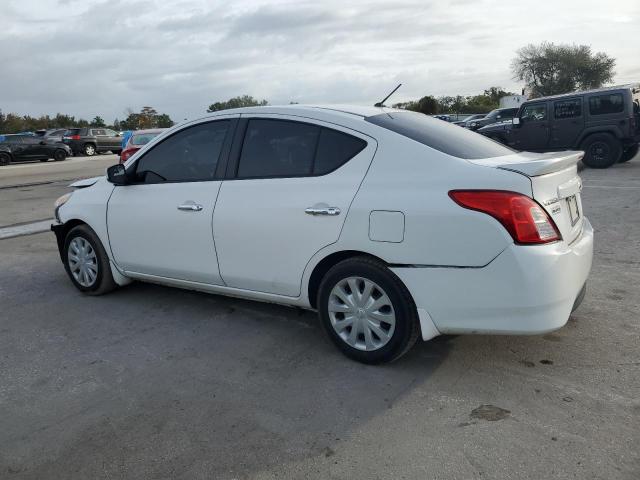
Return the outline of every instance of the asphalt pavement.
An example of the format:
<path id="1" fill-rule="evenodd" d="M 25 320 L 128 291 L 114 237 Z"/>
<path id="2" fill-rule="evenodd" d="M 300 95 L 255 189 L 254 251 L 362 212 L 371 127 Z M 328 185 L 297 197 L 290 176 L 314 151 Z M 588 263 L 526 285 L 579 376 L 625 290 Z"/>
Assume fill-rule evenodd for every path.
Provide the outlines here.
<path id="1" fill-rule="evenodd" d="M 325 339 L 313 312 L 138 283 L 99 298 L 81 295 L 66 277 L 51 232 L 0 239 L 0 479 L 106 479 L 110 478 L 197 479 L 274 479 L 279 478 L 344 479 L 639 479 L 640 469 L 640 158 L 607 170 L 583 170 L 583 206 L 596 231 L 595 257 L 586 299 L 562 330 L 542 336 L 456 336 L 421 342 L 396 364 L 375 367 L 361 365 L 344 358 Z M 70 177 L 93 177 L 114 161 L 102 156 L 49 164 L 0 168 L 0 187 L 0 226 L 48 219 L 56 196 L 65 190 Z"/>

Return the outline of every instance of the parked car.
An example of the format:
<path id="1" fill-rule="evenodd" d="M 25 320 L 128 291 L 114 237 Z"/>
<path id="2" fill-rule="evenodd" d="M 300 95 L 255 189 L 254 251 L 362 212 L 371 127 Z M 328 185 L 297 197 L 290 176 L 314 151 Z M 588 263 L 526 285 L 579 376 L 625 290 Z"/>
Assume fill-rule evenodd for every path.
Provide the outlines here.
<path id="1" fill-rule="evenodd" d="M 501 109 L 495 109 L 490 112 L 482 118 L 470 121 L 466 127 L 471 130 L 477 130 L 487 125 L 509 121 L 517 114 L 519 108 L 505 108 Z"/>
<path id="2" fill-rule="evenodd" d="M 49 142 L 42 138 L 34 135 L 13 134 L 0 136 L 0 165 L 6 165 L 15 161 L 34 160 L 38 160 L 45 162 L 52 158 L 57 161 L 62 161 L 72 154 L 68 146 L 60 142 Z"/>
<path id="3" fill-rule="evenodd" d="M 63 142 L 63 138 L 67 130 L 66 128 L 62 129 L 55 129 L 39 130 L 35 132 L 35 135 L 45 139 L 46 141 L 51 142 Z"/>
<path id="4" fill-rule="evenodd" d="M 485 114 L 473 114 L 463 120 L 459 121 L 453 123 L 459 126 L 461 126 L 465 128 L 469 128 L 470 124 L 474 121 L 478 120 L 485 117 L 487 115 Z"/>
<path id="5" fill-rule="evenodd" d="M 74 154 L 83 154 L 89 156 L 109 151 L 119 155 L 122 151 L 120 134 L 110 129 L 104 128 L 84 127 L 86 128 L 71 128 L 65 133 L 63 141 L 73 149 Z"/>
<path id="6" fill-rule="evenodd" d="M 164 128 L 160 128 L 156 129 L 150 129 L 133 131 L 120 155 L 120 163 L 123 163 L 150 141 L 161 133 L 167 129 Z"/>
<path id="7" fill-rule="evenodd" d="M 592 259 L 593 229 L 583 214 L 577 166 L 582 152 L 544 154 L 519 153 L 475 133 L 418 113 L 384 108 L 347 106 L 318 108 L 297 105 L 229 110 L 182 124 L 157 136 L 125 163 L 108 167 L 107 176 L 75 182 L 75 191 L 56 200 L 54 231 L 63 264 L 72 282 L 82 293 L 101 295 L 134 279 L 317 310 L 324 329 L 340 350 L 353 359 L 367 363 L 387 362 L 402 356 L 419 337 L 427 340 L 444 333 L 527 334 L 548 332 L 562 327 L 582 299 Z"/>
<path id="8" fill-rule="evenodd" d="M 628 161 L 637 154 L 640 140 L 640 84 L 617 87 L 612 87 L 541 98 L 525 102 L 511 124 L 493 125 L 480 129 L 479 133 L 519 150 L 534 151 L 538 152 L 576 149 L 586 152 L 582 163 L 593 168 L 607 168 L 615 163 Z"/>

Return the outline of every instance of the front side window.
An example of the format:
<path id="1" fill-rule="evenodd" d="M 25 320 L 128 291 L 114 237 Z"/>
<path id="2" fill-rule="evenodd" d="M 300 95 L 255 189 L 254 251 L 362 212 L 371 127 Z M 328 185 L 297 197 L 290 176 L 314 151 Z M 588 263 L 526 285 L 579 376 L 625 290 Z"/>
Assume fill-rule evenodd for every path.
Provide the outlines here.
<path id="1" fill-rule="evenodd" d="M 546 120 L 547 116 L 547 110 L 545 104 L 532 104 L 524 107 L 521 117 L 520 117 L 522 121 L 542 121 Z"/>
<path id="2" fill-rule="evenodd" d="M 597 115 L 623 112 L 624 108 L 623 97 L 621 93 L 612 94 L 593 96 L 589 98 L 589 111 L 591 115 Z"/>
<path id="3" fill-rule="evenodd" d="M 230 120 L 222 120 L 200 124 L 183 129 L 156 145 L 137 161 L 136 174 L 141 182 L 148 183 L 176 182 L 195 181 L 214 181 L 216 169 L 230 124 Z"/>
<path id="4" fill-rule="evenodd" d="M 106 134 L 104 129 L 93 129 L 92 134 L 96 136 L 105 136 Z"/>
<path id="5" fill-rule="evenodd" d="M 348 134 L 316 125 L 284 120 L 264 119 L 251 119 L 248 124 L 239 161 L 237 176 L 243 178 L 294 177 L 327 174 L 341 166 L 365 148 L 367 143 L 363 140 Z"/>
<path id="6" fill-rule="evenodd" d="M 580 98 L 574 99 L 558 101 L 554 102 L 553 106 L 555 119 L 564 119 L 580 117 L 582 114 L 582 102 Z"/>

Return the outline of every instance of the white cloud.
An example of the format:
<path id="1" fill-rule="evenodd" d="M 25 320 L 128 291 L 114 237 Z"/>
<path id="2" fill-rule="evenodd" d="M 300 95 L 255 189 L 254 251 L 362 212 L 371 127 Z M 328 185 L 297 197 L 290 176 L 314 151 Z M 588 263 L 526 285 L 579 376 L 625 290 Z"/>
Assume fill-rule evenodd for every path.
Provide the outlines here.
<path id="1" fill-rule="evenodd" d="M 475 94 L 495 84 L 517 91 L 520 87 L 511 77 L 509 63 L 516 49 L 526 44 L 547 41 L 589 44 L 597 51 L 604 51 L 618 59 L 616 82 L 639 81 L 640 69 L 636 50 L 640 12 L 637 0 L 621 0 L 611 3 L 578 0 L 522 2 L 487 0 L 438 2 L 414 1 L 259 1 L 213 2 L 201 0 L 170 2 L 151 0 L 60 0 L 5 0 L 0 38 L 0 109 L 31 114 L 64 112 L 84 117 L 122 118 L 126 109 L 151 105 L 178 120 L 201 114 L 211 102 L 246 93 L 277 103 L 300 102 L 335 102 L 374 103 L 399 82 L 404 84 L 394 101 L 433 95 Z"/>

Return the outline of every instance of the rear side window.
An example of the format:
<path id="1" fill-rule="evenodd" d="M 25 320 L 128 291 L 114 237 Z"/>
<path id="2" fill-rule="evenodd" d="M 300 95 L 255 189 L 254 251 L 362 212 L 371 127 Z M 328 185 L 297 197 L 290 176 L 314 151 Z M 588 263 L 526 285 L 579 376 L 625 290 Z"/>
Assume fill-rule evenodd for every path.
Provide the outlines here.
<path id="1" fill-rule="evenodd" d="M 612 94 L 593 96 L 589 98 L 589 111 L 591 115 L 599 115 L 604 114 L 619 113 L 624 111 L 623 97 L 621 93 Z"/>
<path id="2" fill-rule="evenodd" d="M 326 174 L 338 168 L 356 155 L 367 146 L 365 141 L 347 134 L 316 125 L 284 120 L 262 119 L 251 119 L 248 124 L 240 157 L 237 176 L 243 178 L 295 177 Z"/>
<path id="3" fill-rule="evenodd" d="M 216 169 L 230 123 L 227 119 L 201 124 L 186 128 L 169 137 L 148 151 L 137 163 L 136 172 L 143 183 L 181 182 L 190 181 L 207 181 L 214 180 Z"/>
<path id="4" fill-rule="evenodd" d="M 473 132 L 450 123 L 441 121 L 420 113 L 412 112 L 398 112 L 395 111 L 368 117 L 364 120 L 387 129 L 449 155 L 465 159 L 476 159 L 498 157 L 513 154 L 513 150 L 489 139 L 480 134 Z"/>
<path id="5" fill-rule="evenodd" d="M 557 101 L 553 103 L 554 117 L 556 119 L 564 119 L 580 117 L 582 114 L 582 101 L 579 97 L 578 99 L 573 99 Z"/>
<path id="6" fill-rule="evenodd" d="M 330 172 L 338 168 L 355 156 L 365 148 L 367 144 L 364 140 L 357 138 L 347 134 L 330 129 L 322 128 L 313 169 L 314 175 L 322 175 Z"/>

